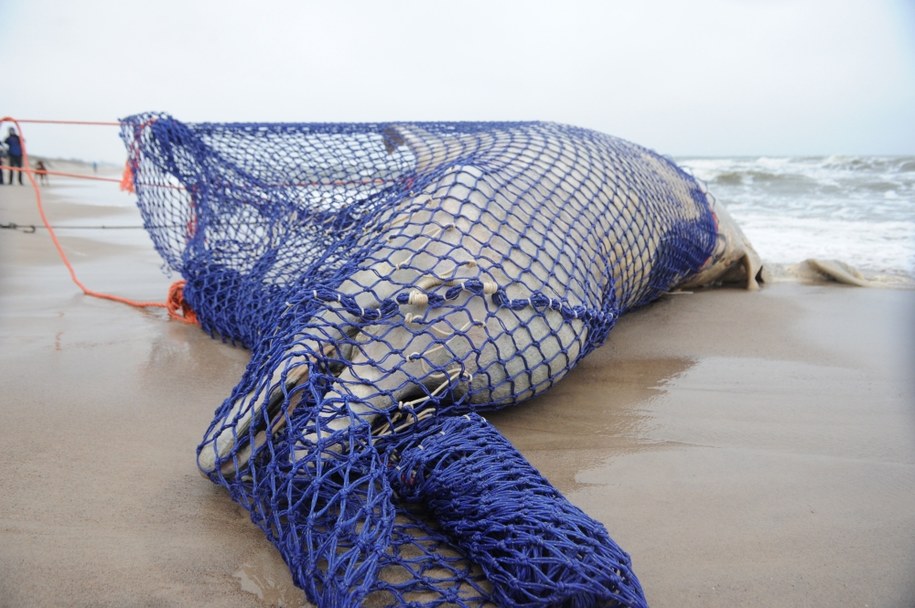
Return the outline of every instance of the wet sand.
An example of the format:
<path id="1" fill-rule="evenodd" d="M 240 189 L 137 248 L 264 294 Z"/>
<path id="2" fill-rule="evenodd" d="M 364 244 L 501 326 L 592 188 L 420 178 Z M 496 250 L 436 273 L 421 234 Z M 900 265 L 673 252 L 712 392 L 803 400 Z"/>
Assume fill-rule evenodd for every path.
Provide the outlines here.
<path id="1" fill-rule="evenodd" d="M 523 454 L 576 504 L 603 523 L 632 559 L 653 607 L 831 606 L 912 607 L 915 601 L 915 291 L 781 283 L 755 293 L 727 289 L 672 296 L 623 318 L 604 345 L 546 396 L 490 417 Z M 305 603 L 276 552 L 224 492 L 198 475 L 193 452 L 215 409 L 232 388 L 247 360 L 247 352 L 210 339 L 197 329 L 167 320 L 162 310 L 142 311 L 81 295 L 60 263 L 45 231 L 0 230 L 0 334 L 3 343 L 0 400 L 0 606 L 293 606 Z M 141 299 L 163 300 L 170 281 L 160 271 L 161 263 L 140 229 L 68 229 L 58 231 L 81 279 L 91 288 Z M 52 186 L 43 190 L 51 223 L 78 225 L 140 225 L 129 195 L 108 195 L 52 176 Z M 0 224 L 38 224 L 30 187 L 0 186 Z"/>

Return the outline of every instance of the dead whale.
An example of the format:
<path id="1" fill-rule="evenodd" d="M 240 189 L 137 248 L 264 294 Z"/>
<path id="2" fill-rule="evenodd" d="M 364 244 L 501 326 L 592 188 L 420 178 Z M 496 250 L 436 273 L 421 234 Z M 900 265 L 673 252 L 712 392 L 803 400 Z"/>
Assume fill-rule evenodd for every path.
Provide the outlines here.
<path id="1" fill-rule="evenodd" d="M 184 299 L 206 332 L 251 348 L 251 360 L 235 389 L 216 411 L 196 454 L 204 475 L 227 489 L 284 557 L 297 584 L 320 606 L 405 605 L 570 605 L 645 606 L 645 599 L 629 558 L 604 527 L 570 503 L 478 414 L 530 398 L 547 390 L 606 338 L 620 316 L 673 290 L 737 281 L 752 289 L 759 278 L 759 260 L 739 230 L 699 182 L 668 160 L 640 146 L 593 131 L 549 123 L 270 124 L 182 124 L 163 113 L 125 118 L 122 129 L 144 225 L 167 265 L 185 278 Z"/>
<path id="2" fill-rule="evenodd" d="M 412 514 L 391 507 L 393 496 L 413 493 L 403 480 L 426 475 L 425 464 L 411 464 L 410 472 L 389 479 L 390 468 L 403 462 L 458 466 L 453 459 L 417 459 L 417 452 L 442 443 L 409 435 L 431 421 L 503 407 L 546 391 L 606 337 L 620 315 L 673 290 L 732 282 L 755 290 L 761 275 L 760 260 L 738 227 L 701 184 L 667 159 L 630 143 L 577 130 L 564 130 L 560 138 L 550 125 L 524 129 L 523 146 L 513 128 L 463 132 L 431 132 L 418 125 L 392 125 L 383 130 L 386 153 L 407 155 L 414 172 L 402 197 L 362 221 L 349 238 L 352 261 L 330 279 L 299 285 L 254 354 L 245 378 L 217 412 L 198 449 L 197 461 L 202 473 L 225 486 L 262 521 L 261 525 L 278 546 L 290 541 L 295 580 L 328 606 L 339 601 L 387 604 L 460 598 L 463 604 L 511 603 L 545 594 L 543 571 L 516 568 L 506 584 L 502 562 L 474 549 L 485 532 L 457 542 L 459 553 L 452 553 L 438 536 L 422 542 L 402 540 L 426 526 Z M 642 606 L 640 586 L 602 527 L 582 535 L 582 525 L 550 523 L 565 544 L 598 537 L 597 552 L 561 558 L 566 563 L 554 602 L 563 603 L 581 595 L 613 605 Z M 404 548 L 433 562 L 442 591 L 404 562 Z M 297 506 L 272 516 L 256 496 L 266 486 Z M 461 528 L 440 509 L 437 522 L 454 540 Z M 379 554 L 363 537 L 399 539 Z M 557 493 L 537 492 L 552 505 L 567 503 Z M 609 547 L 603 558 L 620 565 L 606 568 L 594 556 Z M 285 541 L 281 528 L 301 529 Z M 567 518 L 585 516 L 567 504 Z M 337 216 L 332 225 L 348 225 L 350 218 Z M 473 475 L 459 465 L 457 477 Z M 598 578 L 576 580 L 585 571 Z M 402 435 L 419 444 L 403 445 Z"/>
<path id="3" fill-rule="evenodd" d="M 355 417 L 390 427 L 400 418 L 432 415 L 422 406 L 444 391 L 463 393 L 470 404 L 497 407 L 529 398 L 561 379 L 588 344 L 588 326 L 568 311 L 588 309 L 589 303 L 609 296 L 620 313 L 661 294 L 651 280 L 659 249 L 682 224 L 712 217 L 712 250 L 698 269 L 678 277 L 660 291 L 729 282 L 756 289 L 761 270 L 760 259 L 729 214 L 700 185 L 670 161 L 633 146 L 637 159 L 605 168 L 621 174 L 601 183 L 575 167 L 575 150 L 557 150 L 547 136 L 523 150 L 514 151 L 508 134 L 436 138 L 412 126 L 399 126 L 396 141 L 408 147 L 416 159 L 418 173 L 438 166 L 446 169 L 376 221 L 375 231 L 363 237 L 379 245 L 328 297 L 312 293 L 321 306 L 256 389 L 235 399 L 211 428 L 199 449 L 198 464 L 203 472 L 230 475 L 284 422 L 282 417 L 260 415 L 263 408 L 274 411 L 294 387 L 306 379 L 314 353 L 344 361 L 325 397 L 316 430 L 344 428 Z M 485 166 L 460 163 L 463 151 L 470 147 L 491 149 L 495 158 L 508 158 L 494 172 Z M 360 319 L 398 296 L 396 322 L 366 323 Z M 429 297 L 444 297 L 448 307 L 429 309 Z M 251 422 L 259 419 L 262 427 L 252 433 Z M 302 437 L 303 449 L 308 449 L 309 437 Z"/>

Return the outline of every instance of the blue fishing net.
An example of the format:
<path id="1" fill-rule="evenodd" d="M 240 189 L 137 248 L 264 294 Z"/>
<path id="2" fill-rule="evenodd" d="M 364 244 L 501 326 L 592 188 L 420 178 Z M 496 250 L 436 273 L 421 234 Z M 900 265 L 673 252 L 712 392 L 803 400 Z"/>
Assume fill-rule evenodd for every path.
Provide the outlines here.
<path id="1" fill-rule="evenodd" d="M 717 226 L 703 187 L 668 160 L 634 144 L 591 131 L 551 123 L 186 124 L 160 113 L 124 118 L 122 133 L 145 226 L 168 268 L 186 279 L 184 295 L 205 332 L 251 349 L 251 361 L 236 388 L 219 408 L 198 449 L 198 466 L 213 481 L 226 488 L 281 553 L 297 583 L 318 606 L 400 605 L 421 606 L 644 606 L 645 599 L 628 557 L 601 525 L 566 500 L 478 413 L 517 403 L 548 389 L 605 339 L 621 313 L 657 298 L 700 268 L 713 252 Z"/>

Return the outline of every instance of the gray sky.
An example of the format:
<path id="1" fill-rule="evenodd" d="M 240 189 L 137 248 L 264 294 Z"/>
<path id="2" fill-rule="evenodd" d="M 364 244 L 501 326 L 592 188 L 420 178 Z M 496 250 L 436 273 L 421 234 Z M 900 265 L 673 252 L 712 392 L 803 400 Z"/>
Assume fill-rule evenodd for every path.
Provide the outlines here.
<path id="1" fill-rule="evenodd" d="M 601 130 L 673 155 L 915 154 L 915 0 L 589 0 L 335 1 L 269 1 L 0 0 L 0 57 L 4 57 L 0 115 L 26 119 L 111 120 L 144 111 L 165 111 L 184 121 L 258 121 L 281 122 L 415 120 L 552 120 Z M 115 128 L 23 125 L 31 153 L 123 162 L 124 154 Z"/>

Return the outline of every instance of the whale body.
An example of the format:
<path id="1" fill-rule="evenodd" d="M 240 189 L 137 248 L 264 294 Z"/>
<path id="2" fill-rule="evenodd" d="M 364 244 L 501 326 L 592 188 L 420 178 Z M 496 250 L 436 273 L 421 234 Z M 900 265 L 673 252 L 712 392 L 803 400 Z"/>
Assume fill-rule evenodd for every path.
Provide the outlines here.
<path id="1" fill-rule="evenodd" d="M 590 140 L 555 143 L 548 133 L 526 134 L 524 149 L 516 149 L 511 132 L 439 137 L 414 126 L 397 125 L 394 139 L 415 157 L 417 174 L 432 174 L 425 185 L 379 216 L 353 248 L 375 245 L 322 302 L 258 388 L 235 399 L 221 417 L 228 425 L 213 424 L 200 448 L 197 463 L 206 474 L 221 465 L 227 475 L 235 465 L 225 457 L 238 447 L 237 439 L 261 410 L 303 380 L 314 353 L 346 359 L 325 399 L 324 423 L 342 429 L 353 415 L 392 424 L 393 409 L 437 391 L 460 392 L 469 409 L 492 409 L 521 401 L 546 390 L 604 337 L 620 314 L 674 290 L 726 282 L 756 289 L 761 272 L 760 258 L 725 209 L 698 182 L 665 157 L 613 137 L 613 152 L 599 159 L 604 176 L 587 173 L 575 164 L 581 156 L 596 164 Z M 374 324 L 362 321 L 364 311 L 375 311 L 399 295 L 397 316 Z M 447 296 L 444 306 L 428 308 L 429 295 Z M 481 150 L 470 163 L 463 160 L 469 150 Z"/>
<path id="2" fill-rule="evenodd" d="M 141 209 L 150 227 L 169 203 L 177 228 L 149 230 L 168 263 L 186 277 L 185 297 L 207 331 L 249 345 L 253 356 L 240 382 L 217 411 L 197 451 L 198 468 L 242 504 L 287 560 L 296 583 L 319 605 L 579 605 L 644 606 L 644 596 L 629 559 L 603 529 L 554 490 L 477 413 L 516 404 L 546 391 L 606 339 L 620 315 L 676 290 L 733 282 L 755 290 L 762 272 L 759 258 L 730 216 L 699 182 L 668 159 L 637 145 L 593 131 L 549 123 L 326 125 L 183 125 L 163 116 L 137 117 L 125 138 L 132 146 Z M 236 152 L 245 140 L 267 149 L 247 161 Z M 143 186 L 145 175 L 157 175 L 159 191 Z"/>

